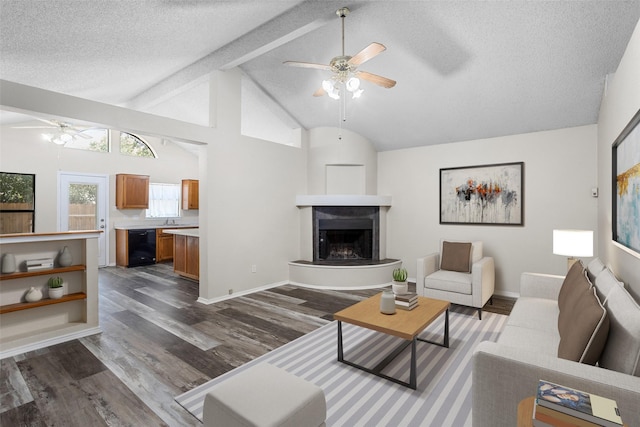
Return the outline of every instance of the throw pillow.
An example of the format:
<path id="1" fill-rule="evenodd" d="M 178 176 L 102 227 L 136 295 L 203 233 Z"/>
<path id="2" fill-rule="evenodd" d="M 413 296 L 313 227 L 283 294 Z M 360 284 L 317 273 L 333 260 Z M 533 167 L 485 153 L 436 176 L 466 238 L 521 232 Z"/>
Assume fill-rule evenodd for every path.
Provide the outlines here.
<path id="1" fill-rule="evenodd" d="M 440 268 L 443 270 L 453 271 L 469 273 L 471 270 L 471 252 L 472 244 L 470 243 L 443 241 L 442 246 L 441 263 Z"/>
<path id="2" fill-rule="evenodd" d="M 567 273 L 560 289 L 558 296 L 558 304 L 560 311 L 567 306 L 567 301 L 571 300 L 575 298 L 573 295 L 577 292 L 584 291 L 590 287 L 590 283 L 586 281 L 586 288 L 584 288 L 585 282 L 582 280 L 584 276 L 584 267 L 581 261 L 577 260 L 572 266 Z"/>
<path id="3" fill-rule="evenodd" d="M 598 361 L 606 343 L 609 331 L 609 319 L 606 311 L 596 296 L 594 288 L 582 293 L 574 304 L 573 319 L 562 326 L 564 330 L 561 334 L 561 338 L 558 348 L 558 357 L 574 361 L 593 365 Z"/>

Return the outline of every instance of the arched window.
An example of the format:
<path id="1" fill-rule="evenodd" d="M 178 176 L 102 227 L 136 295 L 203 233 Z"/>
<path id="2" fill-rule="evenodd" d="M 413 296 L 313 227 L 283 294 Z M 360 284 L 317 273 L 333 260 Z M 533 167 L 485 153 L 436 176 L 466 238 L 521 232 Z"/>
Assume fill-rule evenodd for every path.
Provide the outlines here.
<path id="1" fill-rule="evenodd" d="M 157 158 L 156 154 L 150 146 L 140 138 L 132 134 L 121 132 L 120 135 L 120 153 L 124 155 L 152 158 Z"/>

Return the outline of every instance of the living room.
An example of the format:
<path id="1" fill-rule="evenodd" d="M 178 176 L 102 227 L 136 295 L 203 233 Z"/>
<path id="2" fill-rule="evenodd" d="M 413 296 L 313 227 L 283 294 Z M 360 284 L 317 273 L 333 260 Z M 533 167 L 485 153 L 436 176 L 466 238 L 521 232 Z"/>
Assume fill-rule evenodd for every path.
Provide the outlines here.
<path id="1" fill-rule="evenodd" d="M 611 242 L 612 192 L 611 145 L 640 107 L 640 90 L 636 76 L 640 75 L 640 28 L 636 25 L 619 65 L 607 78 L 597 122 L 585 125 L 395 150 L 377 151 L 367 139 L 347 129 L 327 127 L 302 130 L 301 148 L 269 143 L 240 134 L 241 73 L 235 69 L 211 73 L 211 95 L 215 100 L 216 128 L 205 128 L 124 109 L 115 110 L 107 105 L 2 81 L 2 108 L 109 124 L 151 135 L 163 135 L 200 143 L 198 156 L 182 162 L 180 176 L 197 167 L 201 194 L 199 220 L 202 237 L 200 283 L 199 295 L 203 302 L 212 303 L 229 298 L 230 282 L 236 294 L 243 294 L 286 282 L 289 277 L 289 261 L 301 258 L 304 252 L 300 210 L 295 205 L 296 196 L 322 193 L 325 165 L 338 164 L 364 165 L 366 173 L 366 194 L 392 196 L 392 206 L 387 210 L 386 256 L 402 260 L 411 277 L 415 279 L 417 258 L 436 249 L 440 239 L 478 239 L 484 242 L 486 252 L 496 259 L 496 295 L 518 297 L 520 274 L 525 271 L 558 274 L 566 273 L 566 258 L 552 254 L 552 230 L 560 227 L 594 230 L 594 252 L 626 285 L 636 300 L 640 300 L 640 258 Z M 524 225 L 520 227 L 470 226 L 440 225 L 439 220 L 439 172 L 442 168 L 503 163 L 524 161 Z M 26 153 L 11 148 L 3 133 L 0 161 L 0 170 L 38 173 Z M 116 173 L 98 169 L 98 165 L 85 163 L 77 172 Z M 38 185 L 54 178 L 55 169 L 38 181 Z M 38 232 L 56 231 L 53 226 L 37 227 Z M 70 168 L 62 155 L 60 170 Z M 36 215 L 49 215 L 41 206 Z M 133 163 L 126 172 L 140 170 Z M 598 188 L 598 197 L 592 197 L 592 188 Z M 48 222 L 37 217 L 36 224 Z"/>

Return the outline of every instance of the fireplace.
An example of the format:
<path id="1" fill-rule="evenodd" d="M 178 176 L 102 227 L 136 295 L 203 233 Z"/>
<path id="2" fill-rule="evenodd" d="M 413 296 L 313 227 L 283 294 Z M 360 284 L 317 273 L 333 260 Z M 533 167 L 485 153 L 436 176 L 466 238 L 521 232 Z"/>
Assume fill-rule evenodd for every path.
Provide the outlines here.
<path id="1" fill-rule="evenodd" d="M 373 206 L 315 206 L 313 210 L 313 263 L 335 265 L 348 264 L 353 265 L 368 264 L 379 260 L 379 207 Z"/>

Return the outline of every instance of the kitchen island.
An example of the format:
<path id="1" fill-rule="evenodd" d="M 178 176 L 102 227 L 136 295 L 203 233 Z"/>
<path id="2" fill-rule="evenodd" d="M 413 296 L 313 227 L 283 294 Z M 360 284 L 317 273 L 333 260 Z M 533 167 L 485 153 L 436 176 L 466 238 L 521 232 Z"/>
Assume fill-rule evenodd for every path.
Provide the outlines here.
<path id="1" fill-rule="evenodd" d="M 174 271 L 181 276 L 194 280 L 199 281 L 199 229 L 194 228 L 188 229 L 163 229 L 164 234 L 174 234 Z"/>

